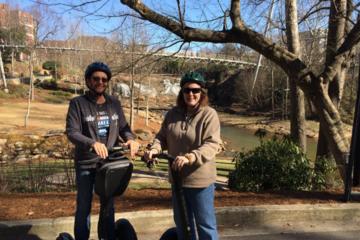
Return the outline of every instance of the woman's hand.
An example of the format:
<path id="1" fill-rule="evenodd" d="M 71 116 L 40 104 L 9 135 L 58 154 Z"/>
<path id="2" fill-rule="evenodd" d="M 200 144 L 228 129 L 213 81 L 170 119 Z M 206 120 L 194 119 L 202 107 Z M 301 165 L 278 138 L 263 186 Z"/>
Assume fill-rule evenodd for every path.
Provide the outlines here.
<path id="1" fill-rule="evenodd" d="M 175 160 L 172 165 L 172 167 L 175 171 L 179 171 L 186 165 L 190 165 L 194 163 L 196 159 L 196 156 L 192 153 L 188 153 L 183 156 L 177 156 Z"/>
<path id="2" fill-rule="evenodd" d="M 153 156 L 154 154 L 158 154 L 159 153 L 158 150 L 154 149 L 150 149 L 152 150 L 146 150 L 144 153 L 144 158 L 146 162 L 153 161 Z"/>
<path id="3" fill-rule="evenodd" d="M 129 140 L 123 145 L 127 146 L 130 150 L 130 154 L 131 158 L 134 158 L 136 154 L 138 151 L 139 147 L 139 143 L 133 140 Z"/>
<path id="4" fill-rule="evenodd" d="M 190 163 L 190 162 L 188 158 L 184 156 L 177 156 L 175 160 L 172 164 L 172 169 L 176 171 L 180 171 L 183 167 L 183 166 L 191 164 Z"/>
<path id="5" fill-rule="evenodd" d="M 95 151 L 97 155 L 101 157 L 103 159 L 104 159 L 108 157 L 108 152 L 107 148 L 104 144 L 99 142 L 95 142 L 92 146 L 92 147 Z"/>

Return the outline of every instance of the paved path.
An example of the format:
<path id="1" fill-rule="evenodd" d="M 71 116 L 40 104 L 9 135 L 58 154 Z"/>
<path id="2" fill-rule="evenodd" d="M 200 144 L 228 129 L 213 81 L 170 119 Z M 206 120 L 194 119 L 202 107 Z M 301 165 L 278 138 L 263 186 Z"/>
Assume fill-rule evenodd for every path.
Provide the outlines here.
<path id="1" fill-rule="evenodd" d="M 360 230 L 355 231 L 344 231 L 322 232 L 299 233 L 287 233 L 265 234 L 261 234 L 248 236 L 234 235 L 227 236 L 227 235 L 220 236 L 221 240 L 263 240 L 308 240 L 360 240 Z"/>

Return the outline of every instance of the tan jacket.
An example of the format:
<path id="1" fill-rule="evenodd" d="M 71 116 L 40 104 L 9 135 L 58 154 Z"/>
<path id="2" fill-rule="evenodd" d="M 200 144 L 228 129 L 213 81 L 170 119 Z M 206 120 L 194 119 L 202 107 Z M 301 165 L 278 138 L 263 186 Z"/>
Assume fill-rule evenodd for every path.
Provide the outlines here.
<path id="1" fill-rule="evenodd" d="M 196 158 L 192 164 L 184 166 L 181 172 L 184 187 L 189 187 L 200 188 L 208 186 L 216 181 L 216 173 L 215 156 L 219 151 L 221 142 L 220 133 L 220 124 L 218 116 L 216 112 L 213 108 L 206 106 L 198 109 L 195 113 L 190 116 L 186 116 L 185 111 L 178 107 L 172 108 L 166 115 L 161 128 L 155 139 L 151 148 L 159 151 L 163 150 L 167 150 L 170 155 L 174 157 L 178 156 L 182 156 L 188 153 L 193 153 Z"/>

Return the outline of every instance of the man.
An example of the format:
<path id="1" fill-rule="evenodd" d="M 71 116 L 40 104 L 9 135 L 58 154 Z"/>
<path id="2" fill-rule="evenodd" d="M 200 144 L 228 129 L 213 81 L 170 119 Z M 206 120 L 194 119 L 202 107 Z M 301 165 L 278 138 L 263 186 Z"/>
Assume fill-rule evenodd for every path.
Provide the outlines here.
<path id="1" fill-rule="evenodd" d="M 120 103 L 116 98 L 105 93 L 112 75 L 110 68 L 105 64 L 101 62 L 94 62 L 89 65 L 85 72 L 85 78 L 86 84 L 89 90 L 84 95 L 76 97 L 70 101 L 66 123 L 66 132 L 69 139 L 75 146 L 75 162 L 77 194 L 74 232 L 76 240 L 89 239 L 90 231 L 90 221 L 91 205 L 95 180 L 96 169 L 96 165 L 99 160 L 104 159 L 109 155 L 107 149 L 119 144 L 119 135 L 128 147 L 133 158 L 138 149 L 138 143 L 134 140 L 134 136 L 126 120 Z M 98 235 L 99 239 L 115 239 L 114 233 L 115 231 L 113 198 L 110 204 L 111 208 L 105 211 L 105 199 L 100 198 L 100 212 L 98 226 Z"/>

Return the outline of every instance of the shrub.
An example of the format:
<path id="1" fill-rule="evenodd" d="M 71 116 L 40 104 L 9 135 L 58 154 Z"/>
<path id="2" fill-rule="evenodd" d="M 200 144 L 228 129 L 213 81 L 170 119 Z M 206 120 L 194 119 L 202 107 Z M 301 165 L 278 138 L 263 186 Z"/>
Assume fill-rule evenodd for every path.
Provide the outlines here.
<path id="1" fill-rule="evenodd" d="M 45 80 L 41 82 L 38 84 L 41 88 L 49 90 L 56 90 L 58 87 L 57 83 L 55 79 L 51 79 L 49 82 L 49 80 Z"/>
<path id="2" fill-rule="evenodd" d="M 279 139 L 273 138 L 273 139 L 264 141 L 262 139 L 260 146 L 251 151 L 245 153 L 241 152 L 237 153 L 234 158 L 236 162 L 234 171 L 229 174 L 229 187 L 236 190 L 245 191 L 281 190 L 307 190 L 311 189 L 311 183 L 313 174 L 313 170 L 309 160 L 299 147 L 288 138 Z"/>
<path id="3" fill-rule="evenodd" d="M 61 67 L 61 63 L 56 61 L 48 61 L 44 62 L 42 66 L 43 68 L 44 69 L 52 71 L 55 71 L 56 68 L 60 68 Z"/>
<path id="4" fill-rule="evenodd" d="M 314 191 L 315 190 L 323 190 L 327 188 L 328 187 L 332 187 L 336 184 L 338 180 L 336 177 L 336 164 L 335 164 L 333 159 L 322 158 L 318 158 L 315 163 L 314 168 L 314 173 L 312 181 Z"/>

